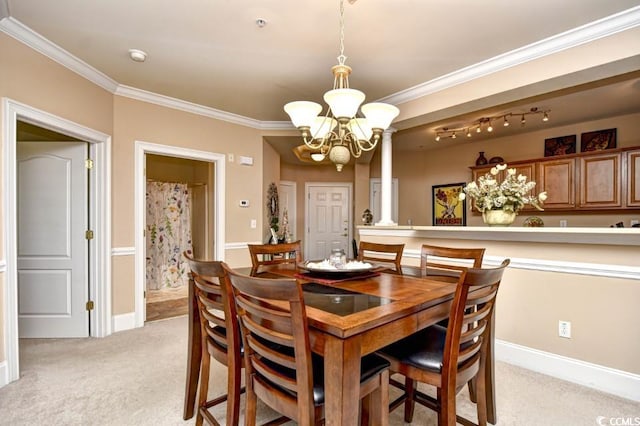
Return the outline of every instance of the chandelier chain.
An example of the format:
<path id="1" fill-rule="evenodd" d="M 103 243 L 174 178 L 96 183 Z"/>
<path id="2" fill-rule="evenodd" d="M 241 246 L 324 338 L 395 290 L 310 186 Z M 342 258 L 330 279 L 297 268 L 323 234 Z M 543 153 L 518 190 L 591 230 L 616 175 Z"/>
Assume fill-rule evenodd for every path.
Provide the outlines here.
<path id="1" fill-rule="evenodd" d="M 340 3 L 340 54 L 337 58 L 340 65 L 344 65 L 347 58 L 344 54 L 344 0 L 341 0 Z"/>

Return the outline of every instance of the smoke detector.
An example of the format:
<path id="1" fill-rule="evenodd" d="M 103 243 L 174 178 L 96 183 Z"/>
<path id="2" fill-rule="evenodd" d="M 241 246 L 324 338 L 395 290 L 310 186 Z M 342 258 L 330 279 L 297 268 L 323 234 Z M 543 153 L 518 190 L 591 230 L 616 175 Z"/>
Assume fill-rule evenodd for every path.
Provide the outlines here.
<path id="1" fill-rule="evenodd" d="M 132 60 L 136 62 L 143 62 L 145 61 L 147 57 L 147 53 L 141 50 L 137 49 L 129 49 L 129 55 Z"/>

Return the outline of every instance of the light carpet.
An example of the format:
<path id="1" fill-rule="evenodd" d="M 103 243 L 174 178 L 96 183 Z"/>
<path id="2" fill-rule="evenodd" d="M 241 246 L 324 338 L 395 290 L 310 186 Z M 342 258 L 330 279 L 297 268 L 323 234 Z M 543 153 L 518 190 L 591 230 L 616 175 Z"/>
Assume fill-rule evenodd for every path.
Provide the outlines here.
<path id="1" fill-rule="evenodd" d="M 188 322 L 185 316 L 146 324 L 143 328 L 116 333 L 104 339 L 24 339 L 20 341 L 20 355 L 21 379 L 0 389 L 0 425 L 182 425 L 195 423 L 195 418 L 188 421 L 182 420 Z M 503 363 L 497 362 L 496 367 L 498 425 L 556 425 L 560 426 L 583 425 L 597 425 L 597 417 L 602 416 L 605 422 L 615 418 L 640 417 L 640 404 Z M 226 370 L 213 360 L 209 395 L 218 395 L 224 391 L 226 380 Z M 418 404 L 413 425 L 433 425 L 437 424 L 435 414 Z M 468 401 L 466 390 L 458 396 L 458 411 L 463 415 L 475 420 L 475 406 Z M 390 415 L 390 425 L 404 425 L 401 408 Z M 266 407 L 261 405 L 258 413 L 263 421 L 277 416 Z M 224 420 L 224 406 L 215 409 L 217 418 Z"/>

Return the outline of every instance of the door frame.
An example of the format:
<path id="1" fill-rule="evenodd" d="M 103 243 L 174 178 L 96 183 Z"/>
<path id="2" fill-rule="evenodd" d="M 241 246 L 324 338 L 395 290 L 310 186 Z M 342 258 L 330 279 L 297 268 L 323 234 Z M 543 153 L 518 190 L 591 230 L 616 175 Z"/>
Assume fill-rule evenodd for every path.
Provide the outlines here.
<path id="1" fill-rule="evenodd" d="M 103 337 L 112 333 L 111 262 L 111 136 L 8 98 L 2 98 L 2 117 L 4 161 L 3 168 L 3 202 L 5 206 L 4 231 L 4 242 L 6 261 L 4 301 L 4 339 L 7 365 L 6 384 L 19 379 L 19 347 L 17 269 L 17 166 L 16 162 L 17 126 L 18 120 L 52 130 L 88 142 L 91 155 L 94 162 L 94 173 L 90 182 L 90 213 L 89 218 L 95 237 L 89 241 L 89 298 L 94 301 L 94 310 L 90 312 L 89 335 L 93 337 Z M 0 376 L 0 387 L 4 379 Z"/>
<path id="2" fill-rule="evenodd" d="M 353 254 L 352 251 L 351 242 L 353 239 L 353 184 L 350 182 L 305 182 L 305 201 L 304 206 L 305 210 L 304 233 L 304 253 L 309 253 L 308 243 L 310 238 L 306 238 L 309 228 L 309 221 L 310 187 L 333 187 L 347 188 L 349 194 L 347 199 L 348 203 L 347 210 L 348 210 L 347 253 L 347 257 Z"/>
<path id="3" fill-rule="evenodd" d="M 146 154 L 154 154 L 202 161 L 214 164 L 214 195 L 212 201 L 214 205 L 214 231 L 213 258 L 224 262 L 225 256 L 225 166 L 226 156 L 222 154 L 185 148 L 184 147 L 164 145 L 136 140 L 135 145 L 134 171 L 135 179 L 135 223 L 134 227 L 135 237 L 135 249 L 134 310 L 135 322 L 134 327 L 144 327 L 145 300 L 144 293 L 145 289 L 146 249 L 145 231 L 146 213 Z"/>

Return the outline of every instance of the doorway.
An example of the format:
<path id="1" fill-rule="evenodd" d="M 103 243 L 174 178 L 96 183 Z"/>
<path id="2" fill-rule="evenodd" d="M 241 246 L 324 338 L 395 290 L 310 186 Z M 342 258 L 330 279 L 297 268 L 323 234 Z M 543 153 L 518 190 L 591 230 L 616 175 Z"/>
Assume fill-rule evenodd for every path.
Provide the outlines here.
<path id="1" fill-rule="evenodd" d="M 305 257 L 309 259 L 328 259 L 332 249 L 343 249 L 348 257 L 352 257 L 351 245 L 352 225 L 352 183 L 335 183 L 305 183 L 306 212 L 305 219 Z"/>
<path id="2" fill-rule="evenodd" d="M 91 202 L 94 207 L 88 217 L 95 237 L 87 243 L 92 254 L 88 272 L 89 292 L 94 308 L 89 313 L 90 326 L 89 335 L 95 337 L 103 337 L 111 334 L 111 221 L 111 192 L 110 188 L 111 176 L 111 137 L 105 134 L 10 99 L 2 98 L 2 121 L 4 166 L 2 170 L 3 192 L 5 199 L 5 230 L 3 241 L 5 247 L 6 265 L 4 292 L 5 309 L 4 334 L 4 344 L 6 356 L 6 373 L 7 383 L 19 379 L 19 352 L 17 264 L 18 243 L 17 238 L 18 221 L 17 212 L 17 145 L 18 123 L 23 122 L 79 140 L 88 142 L 91 156 L 94 160 L 91 184 Z"/>
<path id="3" fill-rule="evenodd" d="M 188 250 L 196 259 L 209 259 L 213 249 L 210 244 L 215 238 L 212 231 L 214 219 L 213 209 L 209 207 L 209 200 L 213 198 L 213 164 L 209 162 L 151 154 L 146 154 L 146 274 L 145 296 L 146 302 L 146 322 L 188 314 L 188 265 L 181 253 Z"/>
<path id="4" fill-rule="evenodd" d="M 18 126 L 17 161 L 16 165 L 18 177 L 17 206 L 18 227 L 17 231 L 18 251 L 17 255 L 19 324 L 19 338 L 80 338 L 89 336 L 89 314 L 90 302 L 88 275 L 91 256 L 88 241 L 90 229 L 89 216 L 91 208 L 89 188 L 90 176 L 89 144 L 52 132 L 19 121 Z"/>
<path id="5" fill-rule="evenodd" d="M 145 321 L 146 311 L 146 302 L 145 298 L 147 254 L 146 241 L 146 216 L 147 156 L 153 155 L 185 160 L 193 160 L 208 163 L 211 184 L 210 195 L 206 203 L 211 212 L 212 222 L 208 229 L 208 234 L 212 236 L 206 244 L 208 252 L 204 252 L 207 258 L 215 260 L 224 260 L 225 246 L 225 155 L 221 154 L 165 145 L 155 144 L 136 140 L 135 145 L 135 304 L 135 327 L 142 327 Z"/>

